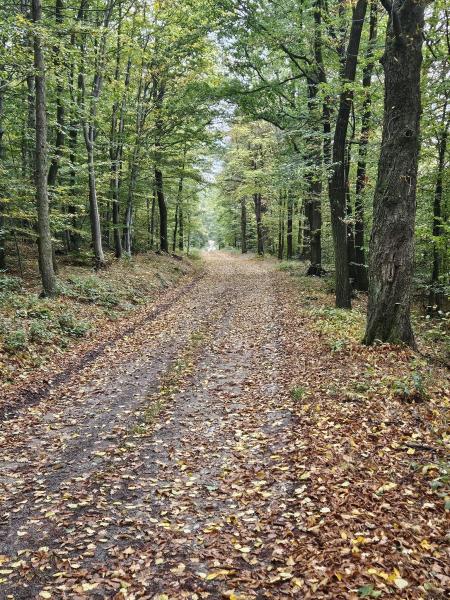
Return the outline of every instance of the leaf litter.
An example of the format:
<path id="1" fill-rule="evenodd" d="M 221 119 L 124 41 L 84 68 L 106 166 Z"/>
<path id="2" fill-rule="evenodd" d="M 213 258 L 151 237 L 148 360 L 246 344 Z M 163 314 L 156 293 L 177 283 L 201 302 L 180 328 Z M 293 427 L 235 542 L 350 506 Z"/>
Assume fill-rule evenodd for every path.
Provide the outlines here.
<path id="1" fill-rule="evenodd" d="M 330 349 L 329 340 L 314 326 L 304 294 L 287 275 L 276 271 L 272 263 L 217 254 L 207 258 L 207 274 L 163 313 L 129 334 L 35 405 L 25 407 L 4 425 L 0 439 L 1 464 L 0 594 L 5 598 L 113 598 L 117 600 L 198 598 L 356 598 L 361 597 L 444 598 L 449 588 L 446 481 L 442 474 L 446 438 L 441 419 L 449 396 L 445 377 L 437 377 L 427 403 L 407 405 L 380 384 L 351 402 L 347 390 L 368 371 L 380 382 L 409 367 L 414 358 L 407 350 L 388 347 L 367 349 L 349 341 L 339 353 Z"/>

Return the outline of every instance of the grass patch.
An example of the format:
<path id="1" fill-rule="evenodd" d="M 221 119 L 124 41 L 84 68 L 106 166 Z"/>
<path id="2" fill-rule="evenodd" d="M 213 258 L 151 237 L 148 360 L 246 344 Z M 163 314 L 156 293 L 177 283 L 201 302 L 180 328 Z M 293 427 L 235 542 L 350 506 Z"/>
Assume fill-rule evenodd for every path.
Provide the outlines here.
<path id="1" fill-rule="evenodd" d="M 299 402 L 305 398 L 308 392 L 306 388 L 302 386 L 294 386 L 290 391 L 290 395 L 292 399 L 296 402 Z"/>

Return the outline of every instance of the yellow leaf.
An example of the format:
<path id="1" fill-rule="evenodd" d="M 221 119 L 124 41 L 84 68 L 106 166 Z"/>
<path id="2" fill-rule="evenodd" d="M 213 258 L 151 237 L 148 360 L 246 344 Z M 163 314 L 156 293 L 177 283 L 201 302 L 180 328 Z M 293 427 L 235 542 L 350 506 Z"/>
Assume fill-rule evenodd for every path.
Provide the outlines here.
<path id="1" fill-rule="evenodd" d="M 225 570 L 227 569 L 222 569 L 217 571 L 209 573 L 206 577 L 206 580 L 210 581 L 215 579 L 219 577 L 224 577 L 228 575 L 233 573 L 235 571 Z"/>
<path id="2" fill-rule="evenodd" d="M 40 592 L 39 591 L 39 596 L 42 598 L 46 599 L 50 599 L 52 597 L 50 592 L 44 590 Z"/>
<path id="3" fill-rule="evenodd" d="M 81 586 L 84 592 L 91 591 L 97 588 L 99 584 L 97 583 L 89 584 L 91 583 L 82 583 L 82 586 Z"/>
<path id="4" fill-rule="evenodd" d="M 246 546 L 239 548 L 239 551 L 242 553 L 246 554 L 251 552 L 251 548 Z"/>
<path id="5" fill-rule="evenodd" d="M 427 541 L 429 540 L 423 539 L 420 544 L 420 546 L 426 550 L 430 550 L 432 549 L 432 545 Z"/>

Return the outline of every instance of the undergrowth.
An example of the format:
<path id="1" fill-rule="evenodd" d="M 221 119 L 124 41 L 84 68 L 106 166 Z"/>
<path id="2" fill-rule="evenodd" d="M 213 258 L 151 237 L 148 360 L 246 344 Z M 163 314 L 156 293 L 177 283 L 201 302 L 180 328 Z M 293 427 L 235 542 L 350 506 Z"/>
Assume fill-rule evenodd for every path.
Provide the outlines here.
<path id="1" fill-rule="evenodd" d="M 156 291 L 174 284 L 184 274 L 193 270 L 192 263 L 188 260 L 182 261 L 152 254 L 135 257 L 126 261 L 115 262 L 106 270 L 96 274 L 88 265 L 72 264 L 63 267 L 58 277 L 58 296 L 52 299 L 40 297 L 38 284 L 28 279 L 26 283 L 19 277 L 0 272 L 0 385 L 11 384 L 21 372 L 44 364 L 50 355 L 60 353 L 94 331 L 103 327 L 103 323 L 113 322 L 154 298 Z"/>

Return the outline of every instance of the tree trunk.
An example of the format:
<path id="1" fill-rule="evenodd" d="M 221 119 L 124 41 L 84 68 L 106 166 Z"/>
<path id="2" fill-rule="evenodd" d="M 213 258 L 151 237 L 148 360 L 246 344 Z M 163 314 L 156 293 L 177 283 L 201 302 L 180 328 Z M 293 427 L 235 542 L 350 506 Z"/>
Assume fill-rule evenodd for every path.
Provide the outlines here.
<path id="1" fill-rule="evenodd" d="M 160 236 L 160 250 L 167 253 L 169 252 L 168 235 L 167 207 L 164 194 L 163 183 L 163 175 L 161 170 L 157 167 L 155 167 L 154 176 L 155 174 L 155 183 L 157 200 L 158 204 L 160 223 L 159 222 Z"/>
<path id="2" fill-rule="evenodd" d="M 92 241 L 95 259 L 95 264 L 96 268 L 103 268 L 105 265 L 105 261 L 102 244 L 101 229 L 96 187 L 96 181 L 94 157 L 94 133 L 93 128 L 86 124 L 84 128 L 84 133 L 88 159 L 88 174 L 90 221 Z"/>
<path id="3" fill-rule="evenodd" d="M 279 261 L 283 260 L 284 252 L 284 198 L 282 192 L 280 192 L 279 197 L 279 204 L 278 227 L 278 246 L 277 257 Z"/>
<path id="4" fill-rule="evenodd" d="M 178 249 L 181 251 L 185 250 L 184 249 L 184 219 L 183 206 L 183 202 L 182 199 L 180 204 L 179 211 L 179 228 Z"/>
<path id="5" fill-rule="evenodd" d="M 49 203 L 47 181 L 47 128 L 46 105 L 45 65 L 43 51 L 39 34 L 35 31 L 34 36 L 35 97 L 36 148 L 35 157 L 35 175 L 37 210 L 38 221 L 37 225 L 38 233 L 38 241 L 39 263 L 44 295 L 53 297 L 56 293 L 56 279 L 53 267 L 52 248 L 49 213 Z M 40 0 L 32 0 L 32 13 L 33 23 L 38 24 L 42 17 L 42 9 Z"/>
<path id="6" fill-rule="evenodd" d="M 65 136 L 65 131 L 63 95 L 64 91 L 62 83 L 62 73 L 60 72 L 62 68 L 62 62 L 60 59 L 59 46 L 53 47 L 53 54 L 55 58 L 55 67 L 57 80 L 56 91 L 56 136 L 54 154 L 51 160 L 48 176 L 48 186 L 50 190 L 55 186 L 64 144 Z M 55 20 L 58 31 L 58 35 L 61 35 L 61 26 L 63 19 L 63 0 L 56 0 L 55 5 Z"/>
<path id="7" fill-rule="evenodd" d="M 345 151 L 348 125 L 353 98 L 353 91 L 348 88 L 348 83 L 354 82 L 355 78 L 361 35 L 367 6 L 367 0 L 358 0 L 356 5 L 352 12 L 352 22 L 342 77 L 343 89 L 341 93 L 335 129 L 332 158 L 332 172 L 329 182 L 329 196 L 331 212 L 331 219 L 335 258 L 336 284 L 336 307 L 341 308 L 351 308 L 351 292 L 349 278 L 349 272 L 347 248 L 346 205 L 345 176 Z"/>
<path id="8" fill-rule="evenodd" d="M 253 196 L 255 209 L 255 213 L 257 234 L 257 252 L 261 257 L 264 253 L 263 228 L 262 221 L 262 198 L 260 193 L 254 193 Z"/>
<path id="9" fill-rule="evenodd" d="M 293 195 L 291 190 L 288 190 L 287 193 L 287 260 L 292 260 L 293 256 Z"/>
<path id="10" fill-rule="evenodd" d="M 449 121 L 447 115 L 447 104 L 446 102 L 443 109 L 441 137 L 438 141 L 438 164 L 433 207 L 433 224 L 432 228 L 433 242 L 433 262 L 429 303 L 432 310 L 442 310 L 445 295 L 443 290 L 440 289 L 440 279 L 442 270 L 441 263 L 441 252 L 438 245 L 439 238 L 442 236 L 442 210 L 443 180 L 445 169 L 445 163 L 448 137 Z"/>
<path id="11" fill-rule="evenodd" d="M 132 238 L 133 216 L 134 195 L 136 187 L 138 172 L 139 168 L 138 163 L 138 152 L 137 147 L 135 147 L 130 166 L 130 173 L 125 217 L 124 228 L 124 252 L 131 256 L 132 246 Z"/>
<path id="12" fill-rule="evenodd" d="M 3 188 L 2 190 L 0 187 L 0 270 L 6 270 L 6 230 L 5 232 L 6 224 L 6 220 L 4 212 L 5 208 L 5 204 L 1 200 L 4 196 Z M 4 133 L 3 125 L 4 107 L 4 86 L 6 82 L 0 78 L 0 166 L 5 158 L 5 151 L 3 139 Z M 1 65 L 0 70 L 2 70 Z"/>
<path id="13" fill-rule="evenodd" d="M 130 81 L 131 64 L 132 64 L 131 58 L 128 58 L 124 82 L 125 88 L 120 105 L 118 100 L 114 101 L 111 120 L 110 147 L 111 175 L 110 183 L 112 210 L 113 235 L 115 258 L 121 258 L 122 254 L 122 245 L 120 227 L 120 194 L 122 167 L 124 122 L 125 122 L 126 94 Z M 119 83 L 120 77 L 120 53 L 122 40 L 121 37 L 121 12 L 122 4 L 119 2 L 119 21 L 117 35 L 115 77 L 115 81 Z"/>
<path id="14" fill-rule="evenodd" d="M 95 167 L 94 152 L 96 133 L 96 119 L 97 107 L 103 81 L 103 72 L 105 59 L 106 45 L 106 33 L 103 33 L 98 46 L 95 61 L 95 69 L 90 96 L 90 104 L 87 118 L 83 114 L 83 129 L 88 161 L 88 175 L 90 216 L 91 232 L 96 268 L 103 268 L 106 264 L 103 251 L 100 218 L 97 195 Z M 108 0 L 104 15 L 102 26 L 103 32 L 106 32 L 110 21 L 114 4 L 113 0 Z M 82 95 L 82 101 L 83 109 L 85 109 L 85 81 L 84 66 L 82 65 L 79 75 L 79 85 Z"/>
<path id="15" fill-rule="evenodd" d="M 368 291 L 368 277 L 365 253 L 364 212 L 364 192 L 366 185 L 366 173 L 367 151 L 369 137 L 370 133 L 371 115 L 371 98 L 370 89 L 374 64 L 373 57 L 373 53 L 377 38 L 377 24 L 378 0 L 372 0 L 371 5 L 369 39 L 366 55 L 366 65 L 363 70 L 362 83 L 365 93 L 362 109 L 361 126 L 355 190 L 355 267 L 354 288 L 360 291 Z"/>
<path id="16" fill-rule="evenodd" d="M 424 3 L 416 0 L 395 0 L 392 7 L 387 0 L 382 2 L 390 14 L 387 28 L 385 52 L 382 60 L 385 76 L 384 119 L 377 183 L 374 198 L 373 225 L 370 246 L 368 317 L 365 338 L 365 344 L 372 344 L 377 340 L 393 343 L 405 343 L 414 347 L 415 343 L 410 317 L 411 291 L 413 269 L 417 171 L 419 147 L 421 101 L 420 86 L 424 17 Z"/>
<path id="17" fill-rule="evenodd" d="M 240 221 L 241 227 L 241 253 L 243 254 L 247 253 L 247 215 L 246 198 L 242 197 L 240 202 L 241 206 L 241 217 Z"/>
<path id="18" fill-rule="evenodd" d="M 183 156 L 182 168 L 179 180 L 178 190 L 177 195 L 176 204 L 175 221 L 173 237 L 173 251 L 175 254 L 176 248 L 177 237 L 179 222 L 179 217 L 181 208 L 183 192 L 184 176 L 186 154 L 187 150 L 185 145 L 184 149 Z"/>
<path id="19" fill-rule="evenodd" d="M 151 209 L 150 228 L 150 249 L 153 250 L 154 248 L 154 244 L 155 224 L 155 220 L 156 198 L 156 187 L 154 186 L 152 197 Z"/>

